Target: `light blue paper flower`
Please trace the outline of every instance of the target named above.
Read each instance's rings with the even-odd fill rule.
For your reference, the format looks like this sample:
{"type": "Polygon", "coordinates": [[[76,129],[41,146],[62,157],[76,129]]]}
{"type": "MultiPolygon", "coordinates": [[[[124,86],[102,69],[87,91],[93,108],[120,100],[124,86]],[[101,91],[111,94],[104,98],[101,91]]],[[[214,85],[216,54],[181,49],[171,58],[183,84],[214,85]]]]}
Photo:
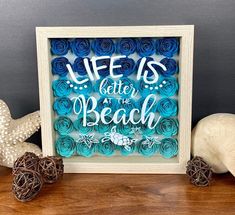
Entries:
{"type": "Polygon", "coordinates": [[[178,153],[178,143],[176,139],[170,138],[165,138],[161,140],[160,148],[159,149],[161,155],[165,158],[171,158],[177,155],[178,153]]]}
{"type": "Polygon", "coordinates": [[[115,145],[110,141],[104,141],[103,143],[102,138],[97,145],[97,151],[102,154],[108,157],[112,156],[115,152],[115,145]]]}
{"type": "Polygon", "coordinates": [[[177,79],[173,77],[170,77],[166,78],[161,78],[158,83],[159,83],[159,86],[158,91],[161,96],[169,97],[171,96],[175,96],[173,95],[177,94],[179,86],[178,85],[177,79]]]}
{"type": "Polygon", "coordinates": [[[71,81],[68,81],[70,80],[64,78],[60,78],[60,79],[53,81],[52,85],[52,89],[53,89],[54,96],[59,97],[67,96],[72,92],[72,88],[70,86],[71,81]]]}
{"type": "Polygon", "coordinates": [[[170,137],[176,135],[178,132],[178,120],[177,120],[173,118],[163,117],[165,118],[161,118],[155,129],[156,129],[156,131],[159,135],[163,135],[167,137],[170,137]]]}
{"type": "Polygon", "coordinates": [[[60,116],[62,117],[57,118],[54,123],[54,129],[61,135],[66,135],[73,131],[73,123],[70,118],[64,116],[60,116]]]}
{"type": "MultiPolygon", "coordinates": [[[[84,134],[88,134],[89,132],[93,132],[94,128],[94,126],[87,126],[89,125],[83,126],[83,116],[79,116],[77,120],[75,120],[73,124],[74,124],[74,128],[79,132],[84,134]]],[[[87,122],[88,124],[88,122],[92,122],[94,121],[91,117],[87,116],[86,118],[87,122]]]]}
{"type": "Polygon", "coordinates": [[[145,138],[143,139],[139,142],[138,149],[138,153],[139,153],[146,157],[150,157],[157,153],[157,152],[159,149],[159,144],[153,143],[147,139],[145,138]]]}
{"type": "Polygon", "coordinates": [[[67,115],[71,113],[73,108],[73,104],[71,100],[69,98],[65,97],[61,97],[57,99],[54,102],[53,106],[54,112],[55,110],[58,115],[67,115]]]}
{"type": "Polygon", "coordinates": [[[76,150],[76,146],[75,142],[73,138],[69,136],[60,136],[56,141],[55,146],[56,144],[56,150],[58,154],[64,157],[70,157],[74,154],[76,150]]]}
{"type": "Polygon", "coordinates": [[[166,117],[172,116],[176,116],[178,112],[177,100],[168,98],[164,98],[160,100],[157,104],[157,110],[161,116],[166,117]]]}

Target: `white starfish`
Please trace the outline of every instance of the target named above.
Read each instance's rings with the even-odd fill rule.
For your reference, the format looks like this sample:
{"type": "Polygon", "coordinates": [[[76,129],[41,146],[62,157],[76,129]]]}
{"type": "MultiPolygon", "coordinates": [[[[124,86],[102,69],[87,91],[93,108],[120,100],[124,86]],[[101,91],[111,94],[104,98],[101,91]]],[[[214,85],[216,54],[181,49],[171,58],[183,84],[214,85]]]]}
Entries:
{"type": "Polygon", "coordinates": [[[32,152],[38,155],[42,153],[40,148],[34,144],[25,142],[28,138],[40,128],[40,115],[39,111],[29,114],[19,119],[15,120],[11,118],[11,115],[8,107],[4,101],[0,100],[0,166],[12,167],[15,160],[26,152],[32,152]]]}

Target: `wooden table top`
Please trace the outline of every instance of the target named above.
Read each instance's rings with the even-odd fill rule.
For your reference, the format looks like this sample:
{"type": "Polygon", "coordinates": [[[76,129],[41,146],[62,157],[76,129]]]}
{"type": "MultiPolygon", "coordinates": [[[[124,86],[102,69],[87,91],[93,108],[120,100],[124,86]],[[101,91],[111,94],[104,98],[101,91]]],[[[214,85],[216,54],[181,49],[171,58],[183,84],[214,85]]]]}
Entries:
{"type": "Polygon", "coordinates": [[[112,215],[126,215],[130,214],[135,215],[143,214],[150,215],[172,215],[178,214],[183,215],[200,214],[204,215],[211,214],[215,215],[220,214],[226,215],[235,214],[235,180],[233,176],[229,174],[219,175],[215,176],[211,186],[204,188],[199,188],[190,184],[186,175],[125,175],[103,174],[65,174],[63,178],[55,184],[45,185],[40,193],[35,199],[30,202],[24,203],[18,202],[13,196],[11,192],[11,185],[12,181],[11,170],[6,168],[0,168],[0,214],[8,215],[15,214],[32,214],[37,215],[64,214],[103,215],[107,214],[112,215]]]}

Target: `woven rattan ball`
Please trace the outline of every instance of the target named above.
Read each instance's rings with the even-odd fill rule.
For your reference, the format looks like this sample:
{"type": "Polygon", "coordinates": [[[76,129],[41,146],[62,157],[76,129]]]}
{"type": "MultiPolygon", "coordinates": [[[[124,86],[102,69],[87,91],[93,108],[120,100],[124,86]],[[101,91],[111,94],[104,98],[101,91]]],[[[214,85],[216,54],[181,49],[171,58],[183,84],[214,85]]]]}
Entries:
{"type": "Polygon", "coordinates": [[[64,170],[63,159],[55,156],[49,156],[47,157],[42,158],[39,160],[38,169],[39,173],[41,174],[43,179],[45,183],[53,183],[57,181],[63,174],[64,170]]]}
{"type": "Polygon", "coordinates": [[[40,174],[36,171],[29,169],[22,168],[18,168],[14,175],[12,187],[12,191],[16,199],[23,202],[29,201],[33,199],[40,191],[42,187],[43,183],[43,180],[40,174]]]}
{"type": "Polygon", "coordinates": [[[187,167],[186,173],[189,177],[191,183],[197,186],[208,186],[210,183],[212,176],[212,171],[210,166],[200,157],[196,156],[187,163],[187,167]]]}
{"type": "Polygon", "coordinates": [[[15,175],[18,169],[21,168],[29,169],[37,171],[38,167],[39,157],[35,154],[30,152],[26,152],[23,156],[19,157],[14,163],[12,170],[12,174],[15,175]]]}

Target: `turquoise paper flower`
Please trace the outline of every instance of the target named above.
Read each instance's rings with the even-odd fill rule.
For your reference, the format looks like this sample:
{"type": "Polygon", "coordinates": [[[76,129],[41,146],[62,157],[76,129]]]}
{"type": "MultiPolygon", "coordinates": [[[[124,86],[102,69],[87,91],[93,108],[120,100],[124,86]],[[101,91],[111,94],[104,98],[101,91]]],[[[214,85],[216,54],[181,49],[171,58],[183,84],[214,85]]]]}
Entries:
{"type": "Polygon", "coordinates": [[[138,149],[138,153],[139,153],[146,157],[150,157],[154,155],[159,149],[159,144],[153,143],[149,140],[145,138],[143,139],[139,142],[138,149]]]}
{"type": "Polygon", "coordinates": [[[115,146],[110,140],[106,141],[103,142],[102,139],[101,137],[101,139],[97,145],[97,151],[102,154],[108,157],[112,156],[115,152],[115,146]]]}
{"type": "Polygon", "coordinates": [[[101,95],[107,95],[105,94],[109,95],[110,94],[106,92],[108,87],[113,85],[114,84],[114,80],[110,78],[105,78],[105,79],[101,79],[97,80],[94,86],[94,92],[96,92],[100,94],[101,95]],[[101,83],[103,81],[103,87],[104,88],[100,89],[101,83]],[[102,80],[106,80],[104,81],[102,80]]]}
{"type": "MultiPolygon", "coordinates": [[[[78,94],[87,95],[89,95],[92,91],[93,90],[92,83],[89,79],[88,81],[82,84],[78,84],[74,83],[73,91],[78,94]]],[[[84,79],[83,78],[77,78],[79,82],[80,81],[84,79]]]]}
{"type": "Polygon", "coordinates": [[[152,129],[148,127],[147,123],[143,124],[141,124],[142,134],[146,136],[150,136],[154,134],[155,133],[155,129],[153,127],[152,129]]]}
{"type": "Polygon", "coordinates": [[[177,120],[173,118],[163,117],[165,118],[161,118],[155,129],[156,129],[156,131],[159,135],[163,135],[167,137],[170,137],[176,135],[178,132],[178,120],[177,120]]]}
{"type": "MultiPolygon", "coordinates": [[[[140,81],[138,83],[138,89],[140,93],[143,97],[146,97],[151,94],[155,94],[157,93],[157,89],[158,89],[157,83],[151,84],[144,83],[146,82],[142,79],[140,79],[140,81]]],[[[147,79],[150,81],[153,79],[149,78],[147,79]]]]}
{"type": "Polygon", "coordinates": [[[54,95],[55,96],[60,97],[67,96],[72,92],[72,88],[70,87],[71,81],[68,80],[64,78],[60,78],[60,79],[53,81],[52,86],[53,91],[54,95]]]}
{"type": "Polygon", "coordinates": [[[69,136],[60,136],[56,141],[55,146],[56,144],[56,150],[58,154],[64,157],[70,157],[74,154],[76,150],[76,146],[75,142],[73,138],[69,136]]]}
{"type": "Polygon", "coordinates": [[[176,116],[178,112],[177,100],[168,98],[164,98],[160,100],[157,105],[157,110],[161,116],[166,117],[172,116],[176,116]]]}
{"type": "Polygon", "coordinates": [[[118,148],[120,151],[121,155],[126,156],[127,156],[135,152],[136,150],[136,144],[135,143],[131,143],[133,144],[129,145],[129,149],[131,150],[128,150],[124,147],[126,146],[118,146],[118,148]]]}
{"type": "Polygon", "coordinates": [[[176,139],[170,138],[165,138],[161,140],[160,148],[159,151],[160,149],[160,154],[165,158],[171,158],[177,155],[178,153],[178,143],[176,139]]]}
{"type": "Polygon", "coordinates": [[[159,81],[159,86],[158,91],[161,96],[167,96],[165,97],[175,96],[173,95],[177,94],[179,86],[178,85],[177,79],[173,77],[169,77],[167,78],[161,78],[159,81]]]}
{"type": "Polygon", "coordinates": [[[69,98],[65,97],[61,97],[57,99],[54,102],[53,106],[54,112],[55,110],[58,115],[67,115],[71,113],[73,108],[73,104],[71,100],[69,98]]]}
{"type": "Polygon", "coordinates": [[[111,112],[113,113],[117,110],[117,106],[118,106],[117,100],[116,98],[103,96],[104,97],[102,97],[97,101],[97,105],[96,109],[100,114],[102,110],[107,107],[107,108],[111,108],[111,112]]]}
{"type": "Polygon", "coordinates": [[[85,157],[91,157],[95,152],[95,143],[91,145],[91,146],[90,148],[87,144],[78,142],[77,145],[77,154],[85,157]]]}
{"type": "MultiPolygon", "coordinates": [[[[128,86],[128,89],[136,89],[136,86],[134,81],[126,77],[121,77],[123,78],[120,78],[122,84],[120,88],[121,88],[121,91],[124,91],[124,87],[127,88],[128,86]]],[[[119,95],[122,96],[124,98],[130,98],[132,95],[133,90],[129,90],[125,92],[127,93],[125,94],[123,93],[119,95]]]]}
{"type": "MultiPolygon", "coordinates": [[[[93,131],[94,130],[94,126],[87,126],[89,125],[83,126],[83,117],[81,116],[80,115],[76,121],[74,121],[74,127],[77,131],[81,133],[86,134],[93,131]]],[[[88,122],[92,122],[94,121],[91,117],[87,116],[86,118],[87,122],[88,124],[88,122]]]]}
{"type": "Polygon", "coordinates": [[[105,118],[106,122],[110,122],[109,124],[105,124],[100,120],[97,126],[96,124],[94,127],[97,132],[103,134],[106,132],[109,132],[113,126],[113,123],[109,121],[113,120],[112,119],[111,117],[106,116],[105,118]]]}
{"type": "Polygon", "coordinates": [[[70,118],[64,116],[60,116],[62,117],[57,118],[54,123],[54,129],[61,135],[66,135],[73,131],[73,123],[70,118]]]}

